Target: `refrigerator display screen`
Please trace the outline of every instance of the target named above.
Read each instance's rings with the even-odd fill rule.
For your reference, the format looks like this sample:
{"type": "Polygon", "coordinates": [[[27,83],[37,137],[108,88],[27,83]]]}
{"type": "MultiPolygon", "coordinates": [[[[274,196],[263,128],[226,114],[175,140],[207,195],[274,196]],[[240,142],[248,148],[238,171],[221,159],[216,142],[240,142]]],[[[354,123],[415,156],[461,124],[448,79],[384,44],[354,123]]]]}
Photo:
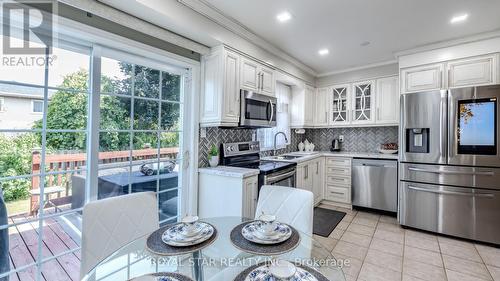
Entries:
{"type": "Polygon", "coordinates": [[[485,99],[464,100],[458,101],[458,130],[457,134],[458,146],[458,154],[464,154],[489,155],[495,155],[497,151],[497,102],[496,98],[487,98],[485,99]]]}

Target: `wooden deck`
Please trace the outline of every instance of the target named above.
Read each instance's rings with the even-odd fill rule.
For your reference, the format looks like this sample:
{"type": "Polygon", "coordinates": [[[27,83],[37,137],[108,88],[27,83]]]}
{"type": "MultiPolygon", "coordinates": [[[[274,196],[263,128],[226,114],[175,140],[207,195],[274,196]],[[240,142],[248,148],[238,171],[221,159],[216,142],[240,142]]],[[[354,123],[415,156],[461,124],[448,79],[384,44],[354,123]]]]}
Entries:
{"type": "MultiPolygon", "coordinates": [[[[25,223],[9,228],[10,247],[9,251],[11,262],[11,269],[17,268],[34,263],[38,256],[38,241],[39,223],[37,221],[29,223],[25,223]]],[[[42,256],[46,258],[62,253],[69,250],[78,248],[80,243],[79,239],[74,239],[64,231],[63,226],[54,218],[46,219],[42,229],[43,233],[42,256]]],[[[59,257],[43,264],[41,269],[42,273],[42,280],[51,281],[74,281],[79,280],[80,260],[80,250],[59,257]]],[[[10,275],[10,281],[23,281],[36,280],[36,274],[37,268],[34,266],[23,271],[10,275]]],[[[17,215],[9,218],[10,223],[17,223],[26,221],[34,218],[26,215],[17,215]]]]}

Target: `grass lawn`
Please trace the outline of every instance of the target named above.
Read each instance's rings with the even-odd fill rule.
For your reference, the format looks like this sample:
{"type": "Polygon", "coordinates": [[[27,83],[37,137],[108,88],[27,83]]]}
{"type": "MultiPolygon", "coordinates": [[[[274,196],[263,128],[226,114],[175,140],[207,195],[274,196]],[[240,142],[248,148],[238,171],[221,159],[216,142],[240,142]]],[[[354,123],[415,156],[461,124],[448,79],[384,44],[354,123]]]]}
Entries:
{"type": "Polygon", "coordinates": [[[28,213],[30,209],[30,200],[28,197],[27,199],[23,199],[15,201],[7,202],[6,201],[6,205],[8,216],[16,215],[17,214],[28,213]]]}

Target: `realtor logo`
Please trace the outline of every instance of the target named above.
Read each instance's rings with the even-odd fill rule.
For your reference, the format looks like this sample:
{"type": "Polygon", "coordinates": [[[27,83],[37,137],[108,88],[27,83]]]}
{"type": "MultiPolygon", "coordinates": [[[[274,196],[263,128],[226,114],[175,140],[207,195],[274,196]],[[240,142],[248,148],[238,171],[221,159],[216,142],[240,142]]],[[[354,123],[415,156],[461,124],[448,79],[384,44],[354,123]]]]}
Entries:
{"type": "Polygon", "coordinates": [[[2,26],[3,36],[3,55],[44,55],[51,54],[53,43],[53,16],[55,12],[56,2],[48,0],[21,0],[17,1],[2,1],[2,14],[3,22],[2,26]],[[13,43],[13,38],[17,39],[17,44],[13,43]],[[40,44],[32,44],[36,42],[40,44]]]}

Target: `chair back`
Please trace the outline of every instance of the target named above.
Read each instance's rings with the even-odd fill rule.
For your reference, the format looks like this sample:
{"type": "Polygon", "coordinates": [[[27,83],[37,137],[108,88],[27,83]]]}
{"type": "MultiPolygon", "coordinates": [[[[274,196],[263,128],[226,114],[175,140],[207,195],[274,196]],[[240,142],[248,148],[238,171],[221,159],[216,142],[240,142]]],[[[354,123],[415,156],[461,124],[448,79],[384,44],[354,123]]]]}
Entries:
{"type": "Polygon", "coordinates": [[[265,185],[261,187],[255,215],[256,219],[263,213],[273,215],[275,215],[277,220],[290,225],[312,237],[313,219],[314,197],[312,192],[296,188],[271,185],[265,185]]]}
{"type": "Polygon", "coordinates": [[[124,245],[159,228],[159,217],[156,196],[155,192],[141,192],[109,198],[91,202],[85,205],[83,210],[82,233],[82,251],[80,277],[82,278],[96,266],[101,261],[124,245]]]}

